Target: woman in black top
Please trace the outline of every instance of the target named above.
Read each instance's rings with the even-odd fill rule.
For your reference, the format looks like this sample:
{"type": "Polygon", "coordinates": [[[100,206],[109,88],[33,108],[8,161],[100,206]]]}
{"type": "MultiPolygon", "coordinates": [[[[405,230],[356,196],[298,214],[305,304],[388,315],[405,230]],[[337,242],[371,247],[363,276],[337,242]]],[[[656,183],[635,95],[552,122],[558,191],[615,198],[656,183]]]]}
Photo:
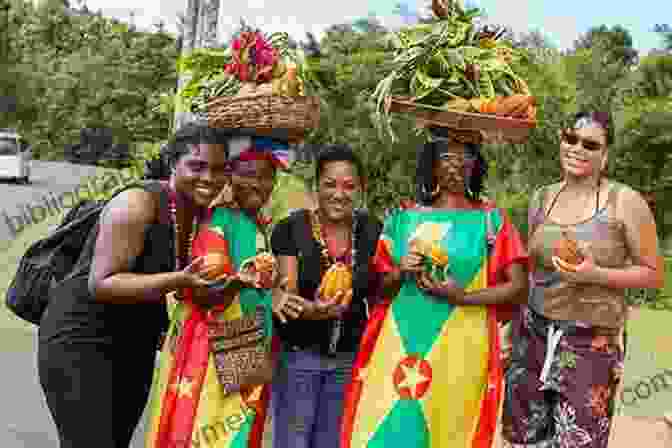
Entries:
{"type": "Polygon", "coordinates": [[[275,303],[281,304],[291,297],[296,302],[299,295],[302,310],[299,316],[288,306],[286,312],[280,305],[275,311],[280,320],[278,331],[282,344],[281,361],[273,384],[274,428],[274,448],[338,448],[344,392],[368,313],[368,299],[375,297],[377,282],[369,268],[377,239],[382,227],[380,222],[354,206],[365,188],[362,163],[348,146],[330,146],[318,155],[316,169],[318,210],[298,210],[276,226],[270,243],[278,260],[281,286],[274,291],[275,303]],[[327,268],[339,261],[353,271],[353,289],[336,297],[319,297],[319,287],[327,268]],[[344,306],[342,299],[351,302],[344,306]]]}
{"type": "MultiPolygon", "coordinates": [[[[72,275],[54,289],[39,329],[38,367],[40,380],[48,406],[58,430],[61,448],[128,448],[138,421],[142,414],[151,385],[160,333],[168,326],[164,295],[179,288],[203,288],[207,283],[197,265],[176,271],[175,228],[197,221],[220,191],[227,178],[227,140],[222,132],[191,124],[179,132],[173,143],[162,150],[162,157],[172,170],[168,183],[148,183],[144,188],[130,188],[116,195],[101,214],[101,219],[85,246],[84,253],[72,275]],[[168,197],[176,213],[168,213],[168,197]]],[[[186,248],[186,242],[178,241],[177,247],[186,248]]]]}

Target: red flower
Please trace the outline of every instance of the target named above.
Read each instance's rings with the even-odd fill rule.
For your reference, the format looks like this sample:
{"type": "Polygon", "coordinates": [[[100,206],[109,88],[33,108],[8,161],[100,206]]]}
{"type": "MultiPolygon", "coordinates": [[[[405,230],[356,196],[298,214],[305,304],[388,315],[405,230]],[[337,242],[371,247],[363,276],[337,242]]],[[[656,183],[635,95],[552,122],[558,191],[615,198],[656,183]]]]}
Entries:
{"type": "Polygon", "coordinates": [[[279,52],[269,44],[260,32],[242,32],[238,38],[232,43],[233,57],[233,62],[225,67],[226,72],[236,75],[242,82],[253,81],[260,83],[269,82],[272,78],[272,72],[279,59],[279,52]]]}

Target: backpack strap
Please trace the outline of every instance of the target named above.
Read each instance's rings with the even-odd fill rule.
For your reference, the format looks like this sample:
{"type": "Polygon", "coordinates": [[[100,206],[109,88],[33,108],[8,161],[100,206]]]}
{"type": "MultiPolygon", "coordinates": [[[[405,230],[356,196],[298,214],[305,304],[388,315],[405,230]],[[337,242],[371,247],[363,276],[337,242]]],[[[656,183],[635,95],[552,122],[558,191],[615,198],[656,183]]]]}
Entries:
{"type": "Polygon", "coordinates": [[[166,224],[171,224],[169,209],[169,187],[168,182],[156,180],[148,181],[138,184],[145,190],[154,193],[158,193],[160,198],[159,203],[160,208],[159,213],[159,223],[166,224]]]}

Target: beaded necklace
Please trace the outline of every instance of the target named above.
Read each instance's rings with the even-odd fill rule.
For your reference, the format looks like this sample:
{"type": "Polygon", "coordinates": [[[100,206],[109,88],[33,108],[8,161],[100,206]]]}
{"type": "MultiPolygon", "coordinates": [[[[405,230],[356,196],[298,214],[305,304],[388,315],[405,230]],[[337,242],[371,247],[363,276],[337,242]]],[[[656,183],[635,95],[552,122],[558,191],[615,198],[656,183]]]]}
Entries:
{"type": "MultiPolygon", "coordinates": [[[[317,242],[320,248],[321,260],[321,266],[323,271],[327,270],[338,260],[330,255],[328,245],[324,236],[324,230],[319,218],[319,212],[316,210],[311,210],[310,213],[311,226],[313,239],[317,242]]],[[[351,254],[354,247],[354,231],[351,237],[351,254]]],[[[353,257],[351,257],[350,263],[349,263],[352,268],[353,257]]]]}
{"type": "Polygon", "coordinates": [[[182,233],[185,231],[183,230],[180,221],[177,217],[176,193],[173,191],[170,192],[169,211],[171,220],[175,230],[175,234],[174,238],[175,242],[174,247],[175,253],[176,267],[179,271],[185,269],[190,263],[192,256],[193,244],[199,223],[197,216],[192,217],[191,228],[186,235],[182,233]],[[184,254],[181,243],[185,241],[187,242],[186,249],[186,254],[184,254]]]}

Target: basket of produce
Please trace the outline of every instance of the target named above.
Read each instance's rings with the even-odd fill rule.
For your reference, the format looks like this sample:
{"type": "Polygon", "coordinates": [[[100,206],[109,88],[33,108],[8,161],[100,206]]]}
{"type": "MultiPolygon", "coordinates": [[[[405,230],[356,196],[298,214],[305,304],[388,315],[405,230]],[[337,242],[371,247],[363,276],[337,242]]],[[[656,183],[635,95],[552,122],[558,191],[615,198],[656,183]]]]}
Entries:
{"type": "Polygon", "coordinates": [[[376,123],[394,139],[390,118],[390,112],[412,114],[420,127],[440,127],[481,134],[484,139],[515,142],[523,142],[536,125],[536,103],[526,83],[514,70],[519,57],[515,49],[501,37],[505,31],[486,27],[479,27],[475,20],[481,14],[478,9],[464,10],[456,0],[443,2],[434,0],[431,7],[437,19],[430,23],[420,24],[400,30],[395,35],[396,56],[393,69],[378,85],[373,95],[376,106],[376,123]]]}
{"type": "Polygon", "coordinates": [[[305,82],[307,65],[302,62],[301,54],[289,47],[288,35],[284,33],[274,33],[267,37],[259,31],[243,30],[227,50],[199,50],[180,60],[179,71],[188,73],[191,79],[179,92],[185,108],[206,118],[210,126],[222,128],[251,128],[262,134],[279,128],[289,132],[290,140],[299,141],[305,137],[306,132],[317,127],[319,123],[320,102],[317,97],[307,95],[305,82]]]}

